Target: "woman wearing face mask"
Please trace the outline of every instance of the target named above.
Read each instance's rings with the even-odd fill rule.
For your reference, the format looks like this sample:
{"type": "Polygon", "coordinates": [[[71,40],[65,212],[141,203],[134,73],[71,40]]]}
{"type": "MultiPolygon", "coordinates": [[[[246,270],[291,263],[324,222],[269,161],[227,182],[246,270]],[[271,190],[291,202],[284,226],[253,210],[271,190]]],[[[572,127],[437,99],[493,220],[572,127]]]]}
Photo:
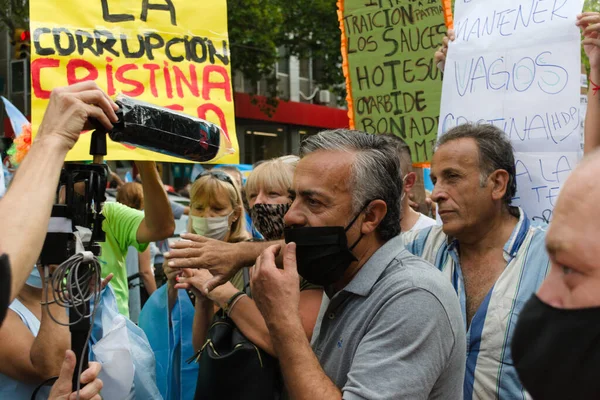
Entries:
{"type": "MultiPolygon", "coordinates": [[[[163,398],[190,399],[194,397],[198,367],[196,363],[189,364],[184,361],[196,353],[192,344],[192,332],[196,330],[195,324],[197,309],[206,302],[196,300],[196,311],[187,293],[176,288],[176,278],[182,274],[181,269],[173,269],[165,265],[164,270],[167,277],[167,284],[157,290],[147,302],[140,316],[140,325],[147,335],[156,357],[157,383],[163,398]]],[[[243,215],[243,206],[240,192],[229,174],[217,170],[202,172],[190,188],[190,207],[188,231],[208,238],[230,242],[237,242],[250,239],[250,235],[246,230],[243,215]]],[[[197,335],[193,334],[194,343],[197,335]]]]}
{"type": "MultiPolygon", "coordinates": [[[[179,283],[176,287],[193,290],[197,298],[196,305],[196,315],[194,325],[194,349],[199,350],[204,343],[212,315],[211,303],[220,308],[228,305],[228,314],[240,330],[248,339],[268,353],[275,356],[266,324],[253,300],[246,295],[239,294],[245,288],[242,270],[227,283],[211,291],[206,299],[198,290],[212,275],[206,270],[194,270],[186,269],[183,276],[178,279],[179,283]]],[[[292,160],[274,159],[263,163],[253,170],[247,180],[246,192],[253,222],[266,241],[282,239],[284,225],[283,218],[291,203],[288,191],[290,187],[297,158],[292,160]]],[[[300,312],[307,337],[310,339],[322,300],[322,288],[301,280],[300,312]]],[[[222,211],[225,215],[229,211],[222,211]]]]}

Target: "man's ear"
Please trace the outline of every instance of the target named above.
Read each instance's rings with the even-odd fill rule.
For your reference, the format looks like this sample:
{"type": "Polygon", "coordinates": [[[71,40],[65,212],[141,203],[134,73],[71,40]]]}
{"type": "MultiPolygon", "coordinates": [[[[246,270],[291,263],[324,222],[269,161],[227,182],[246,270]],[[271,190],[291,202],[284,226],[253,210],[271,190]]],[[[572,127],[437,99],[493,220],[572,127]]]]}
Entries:
{"type": "Polygon", "coordinates": [[[386,203],[382,200],[373,200],[365,210],[365,216],[362,222],[361,227],[361,233],[366,235],[371,233],[376,230],[387,213],[387,207],[386,203]]]}
{"type": "Polygon", "coordinates": [[[404,180],[404,184],[403,191],[407,193],[410,192],[415,185],[417,181],[417,176],[415,172],[410,172],[405,176],[404,180]]]}
{"type": "Polygon", "coordinates": [[[488,179],[492,186],[492,200],[501,200],[507,192],[508,188],[509,179],[509,175],[507,171],[500,169],[491,173],[488,179]]]}

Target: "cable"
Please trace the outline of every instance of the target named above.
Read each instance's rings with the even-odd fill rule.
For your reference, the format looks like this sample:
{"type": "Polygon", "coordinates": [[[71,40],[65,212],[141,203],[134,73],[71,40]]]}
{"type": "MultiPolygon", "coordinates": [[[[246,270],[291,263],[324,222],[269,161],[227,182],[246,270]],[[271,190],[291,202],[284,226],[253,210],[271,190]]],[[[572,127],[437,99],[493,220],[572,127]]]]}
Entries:
{"type": "MultiPolygon", "coordinates": [[[[84,347],[79,359],[82,360],[86,353],[94,324],[96,312],[98,308],[102,281],[101,274],[101,267],[98,259],[91,252],[77,253],[58,266],[50,278],[48,274],[48,267],[44,265],[44,274],[46,279],[51,279],[51,286],[53,290],[53,301],[48,302],[48,290],[46,290],[45,301],[42,305],[47,307],[48,314],[55,323],[64,326],[72,326],[86,318],[91,318],[90,325],[84,347]],[[54,303],[69,310],[69,313],[75,313],[78,317],[77,321],[66,323],[56,320],[47,306],[54,303]],[[88,304],[93,298],[93,308],[90,313],[82,313],[79,308],[88,304]]],[[[80,379],[77,379],[77,399],[79,400],[81,384],[80,379]]],[[[76,376],[81,377],[83,364],[81,361],[76,376]]]]}

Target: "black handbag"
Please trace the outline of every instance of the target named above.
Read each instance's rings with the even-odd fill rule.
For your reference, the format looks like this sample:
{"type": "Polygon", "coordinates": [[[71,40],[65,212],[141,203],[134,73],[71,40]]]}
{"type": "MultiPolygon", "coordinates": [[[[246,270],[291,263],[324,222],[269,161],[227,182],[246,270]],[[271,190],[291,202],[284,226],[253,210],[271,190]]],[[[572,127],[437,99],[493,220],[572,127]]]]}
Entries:
{"type": "MultiPolygon", "coordinates": [[[[283,388],[281,375],[278,360],[261,349],[245,337],[232,320],[221,309],[216,313],[208,330],[206,341],[201,349],[193,358],[199,365],[199,369],[195,396],[195,400],[208,400],[237,399],[260,400],[279,399],[283,388]]],[[[244,269],[245,292],[250,296],[248,285],[247,269],[244,269]]]]}

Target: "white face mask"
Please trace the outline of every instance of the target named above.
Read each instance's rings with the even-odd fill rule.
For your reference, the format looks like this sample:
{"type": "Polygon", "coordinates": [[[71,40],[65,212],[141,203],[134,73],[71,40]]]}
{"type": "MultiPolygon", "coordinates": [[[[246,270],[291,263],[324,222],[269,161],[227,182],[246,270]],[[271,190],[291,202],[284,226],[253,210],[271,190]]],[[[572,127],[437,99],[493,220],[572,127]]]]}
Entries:
{"type": "Polygon", "coordinates": [[[227,235],[230,229],[229,218],[233,213],[233,210],[231,213],[225,216],[213,217],[205,217],[191,216],[192,226],[194,233],[205,237],[217,240],[223,240],[227,235]]]}

